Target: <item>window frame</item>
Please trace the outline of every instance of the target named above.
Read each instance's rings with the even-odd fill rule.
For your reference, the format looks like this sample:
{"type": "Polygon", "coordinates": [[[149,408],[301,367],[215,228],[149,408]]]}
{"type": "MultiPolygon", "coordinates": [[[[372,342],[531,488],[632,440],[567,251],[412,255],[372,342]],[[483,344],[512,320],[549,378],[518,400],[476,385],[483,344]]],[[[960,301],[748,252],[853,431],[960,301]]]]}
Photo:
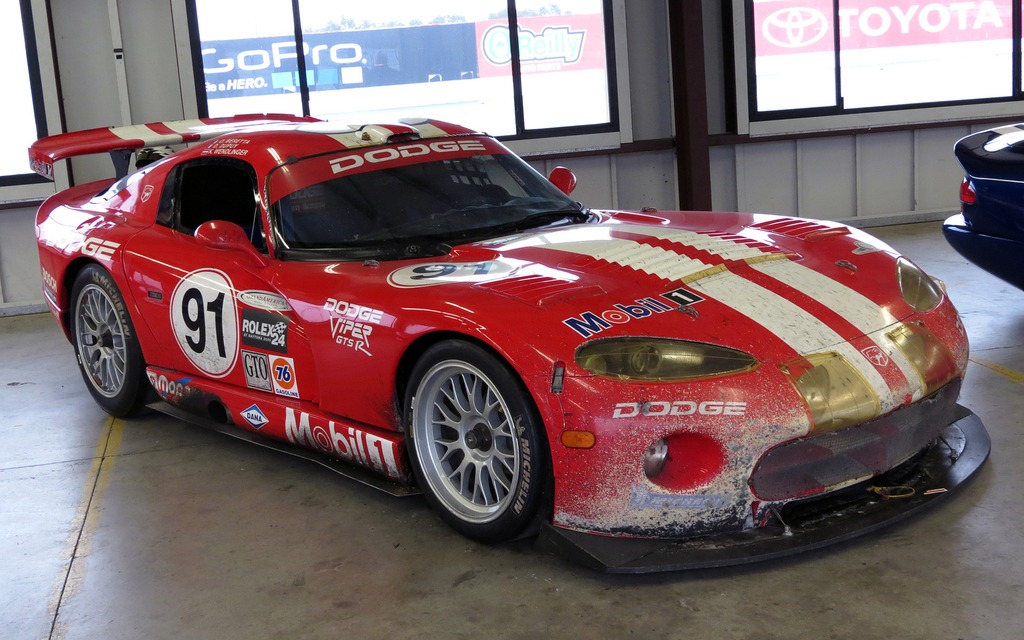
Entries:
{"type": "MultiPolygon", "coordinates": [[[[727,25],[731,32],[724,35],[734,51],[733,77],[735,84],[736,133],[753,137],[825,132],[831,131],[846,132],[884,127],[900,127],[924,124],[976,120],[997,120],[1003,118],[1019,118],[1024,106],[1024,93],[1022,75],[1022,2],[1015,0],[1012,5],[1011,96],[1001,97],[854,108],[846,108],[840,103],[835,106],[760,112],[756,110],[757,90],[755,61],[753,0],[731,0],[732,23],[727,25]]],[[[836,92],[838,98],[842,79],[840,60],[841,50],[835,50],[836,92]]]]}
{"type": "MultiPolygon", "coordinates": [[[[562,152],[582,148],[616,148],[633,141],[627,69],[626,43],[625,0],[602,0],[604,7],[605,35],[605,50],[608,84],[609,123],[571,126],[545,129],[524,130],[521,81],[517,61],[512,63],[516,102],[516,134],[498,137],[517,152],[526,154],[562,152]]],[[[177,18],[185,20],[192,77],[182,74],[182,93],[194,96],[196,112],[199,118],[208,115],[207,98],[200,40],[197,36],[199,32],[198,17],[195,0],[179,0],[183,6],[177,18]]],[[[303,57],[299,57],[298,77],[305,86],[305,66],[303,57]]],[[[303,111],[309,111],[308,90],[302,89],[303,111]]],[[[513,43],[513,48],[518,51],[518,43],[513,43]]],[[[294,8],[299,0],[291,0],[294,8]]],[[[510,7],[515,0],[509,0],[510,7]]]]}
{"type": "MultiPolygon", "coordinates": [[[[22,28],[25,36],[26,60],[28,66],[30,90],[32,96],[37,138],[47,136],[49,131],[60,131],[60,104],[47,0],[19,0],[22,16],[22,28]]],[[[34,202],[49,196],[70,185],[65,165],[56,166],[54,178],[52,182],[30,171],[26,147],[25,152],[25,173],[0,176],[0,203],[15,205],[22,202],[34,202]]]]}

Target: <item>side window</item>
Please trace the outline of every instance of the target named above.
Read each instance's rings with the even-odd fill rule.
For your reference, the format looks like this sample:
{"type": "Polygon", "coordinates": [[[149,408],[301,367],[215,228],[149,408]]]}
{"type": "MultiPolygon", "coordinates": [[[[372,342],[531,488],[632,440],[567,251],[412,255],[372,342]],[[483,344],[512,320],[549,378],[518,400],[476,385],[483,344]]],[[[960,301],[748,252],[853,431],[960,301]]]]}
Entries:
{"type": "Polygon", "coordinates": [[[175,168],[169,176],[161,200],[158,221],[163,225],[170,221],[170,226],[181,232],[191,234],[202,224],[211,220],[223,220],[235,223],[244,229],[255,246],[262,251],[266,250],[263,232],[254,170],[246,163],[233,160],[202,160],[175,168]]]}

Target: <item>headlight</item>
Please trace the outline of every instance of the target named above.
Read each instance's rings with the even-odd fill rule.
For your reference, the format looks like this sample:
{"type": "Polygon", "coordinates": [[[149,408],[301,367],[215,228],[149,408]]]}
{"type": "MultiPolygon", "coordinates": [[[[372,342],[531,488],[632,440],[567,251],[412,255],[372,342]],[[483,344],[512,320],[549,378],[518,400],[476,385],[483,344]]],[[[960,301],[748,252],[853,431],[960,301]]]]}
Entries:
{"type": "Polygon", "coordinates": [[[812,421],[812,432],[821,433],[838,429],[876,417],[880,409],[879,399],[860,373],[836,352],[811,355],[782,367],[803,398],[810,412],[812,421]]]}
{"type": "Polygon", "coordinates": [[[906,302],[914,309],[919,312],[927,312],[935,309],[942,300],[943,292],[938,283],[926,274],[918,267],[904,258],[898,258],[897,263],[897,276],[902,294],[906,302]]]}
{"type": "Polygon", "coordinates": [[[740,351],[709,344],[654,338],[622,338],[594,341],[582,346],[576,353],[576,361],[584,369],[597,375],[627,380],[662,381],[674,381],[712,377],[748,371],[756,367],[758,363],[753,357],[740,351]]]}

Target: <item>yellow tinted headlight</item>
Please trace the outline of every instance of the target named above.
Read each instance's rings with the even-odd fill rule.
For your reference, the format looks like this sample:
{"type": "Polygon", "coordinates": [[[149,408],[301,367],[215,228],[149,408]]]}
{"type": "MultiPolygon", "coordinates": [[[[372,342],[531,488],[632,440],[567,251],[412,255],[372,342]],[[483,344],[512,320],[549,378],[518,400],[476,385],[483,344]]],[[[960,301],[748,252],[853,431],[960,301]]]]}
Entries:
{"type": "Polygon", "coordinates": [[[910,261],[900,257],[897,261],[897,276],[902,294],[906,302],[918,312],[927,312],[933,310],[942,300],[943,292],[939,284],[910,261]]]}
{"type": "Polygon", "coordinates": [[[752,370],[759,363],[751,356],[738,350],[702,343],[654,338],[624,338],[594,341],[586,344],[577,350],[576,361],[584,369],[597,375],[627,380],[660,381],[675,381],[720,376],[752,370]]]}

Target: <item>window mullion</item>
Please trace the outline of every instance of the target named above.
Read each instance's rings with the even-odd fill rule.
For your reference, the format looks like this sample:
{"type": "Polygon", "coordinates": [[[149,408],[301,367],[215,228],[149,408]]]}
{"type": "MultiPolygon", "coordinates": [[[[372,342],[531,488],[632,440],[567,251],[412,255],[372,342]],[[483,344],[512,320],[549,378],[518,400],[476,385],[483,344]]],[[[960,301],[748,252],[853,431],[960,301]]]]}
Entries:
{"type": "Polygon", "coordinates": [[[510,53],[511,54],[510,67],[512,75],[513,95],[515,114],[515,121],[516,135],[522,135],[525,131],[525,110],[524,106],[520,56],[518,18],[515,0],[507,0],[510,53]]]}
{"type": "Polygon", "coordinates": [[[300,97],[303,116],[310,116],[310,94],[307,77],[306,68],[306,61],[304,52],[302,22],[301,19],[300,0],[291,0],[294,25],[296,56],[298,79],[298,84],[300,91],[300,97]]]}
{"type": "Polygon", "coordinates": [[[833,14],[833,36],[835,79],[835,109],[840,112],[844,109],[842,90],[842,57],[840,33],[839,10],[839,4],[840,0],[833,0],[832,4],[833,14]]]}

